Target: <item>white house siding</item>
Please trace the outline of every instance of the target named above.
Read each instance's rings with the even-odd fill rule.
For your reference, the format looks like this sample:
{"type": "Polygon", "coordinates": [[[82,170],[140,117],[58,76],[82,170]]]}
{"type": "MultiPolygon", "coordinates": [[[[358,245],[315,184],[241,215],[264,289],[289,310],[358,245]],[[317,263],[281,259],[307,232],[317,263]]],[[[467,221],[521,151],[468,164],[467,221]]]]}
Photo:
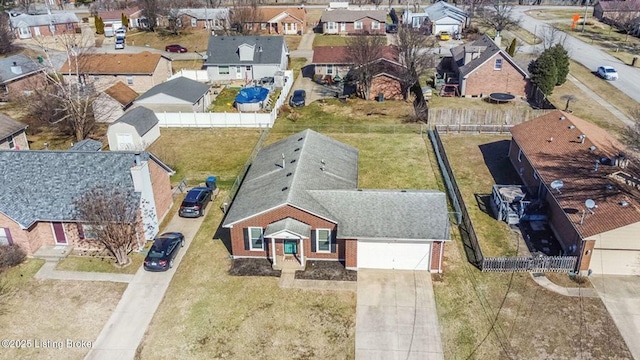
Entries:
{"type": "Polygon", "coordinates": [[[125,123],[115,123],[110,125],[107,134],[110,150],[114,151],[119,150],[143,150],[153,143],[160,135],[159,125],[156,125],[141,137],[138,134],[134,127],[125,123]],[[123,144],[122,139],[128,137],[131,139],[131,144],[123,144]]]}
{"type": "Polygon", "coordinates": [[[153,190],[148,161],[143,161],[138,166],[134,166],[130,169],[135,191],[140,193],[141,197],[140,207],[143,227],[145,236],[145,240],[151,240],[155,237],[159,230],[159,220],[157,214],[155,202],[153,194],[153,190]]]}
{"type": "Polygon", "coordinates": [[[286,57],[283,64],[272,64],[250,65],[229,65],[229,74],[219,74],[219,66],[209,66],[207,70],[210,78],[213,81],[252,80],[258,80],[263,77],[272,77],[278,71],[286,69],[286,57]],[[247,70],[247,66],[251,66],[251,70],[247,70]]]}

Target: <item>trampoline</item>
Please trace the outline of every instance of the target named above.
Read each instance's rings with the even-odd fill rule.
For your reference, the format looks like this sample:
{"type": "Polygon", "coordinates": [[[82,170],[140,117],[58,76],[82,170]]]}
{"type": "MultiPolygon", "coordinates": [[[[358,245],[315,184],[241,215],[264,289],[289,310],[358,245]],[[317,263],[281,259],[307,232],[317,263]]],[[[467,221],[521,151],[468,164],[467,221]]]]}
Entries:
{"type": "Polygon", "coordinates": [[[241,90],[235,98],[236,106],[239,111],[257,111],[262,110],[263,104],[269,93],[269,89],[262,87],[248,87],[241,90]]]}
{"type": "Polygon", "coordinates": [[[514,95],[507,93],[493,93],[489,94],[489,99],[497,103],[506,103],[512,101],[516,98],[515,95],[514,95]]]}

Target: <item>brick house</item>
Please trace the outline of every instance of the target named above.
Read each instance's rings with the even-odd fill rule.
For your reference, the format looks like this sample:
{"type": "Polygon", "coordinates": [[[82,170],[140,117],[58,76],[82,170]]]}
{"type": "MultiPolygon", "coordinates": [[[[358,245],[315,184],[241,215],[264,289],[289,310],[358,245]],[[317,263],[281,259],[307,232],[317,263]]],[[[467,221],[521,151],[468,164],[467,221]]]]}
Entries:
{"type": "Polygon", "coordinates": [[[485,34],[477,40],[467,44],[460,45],[451,49],[453,71],[458,75],[460,96],[471,97],[486,96],[491,93],[498,92],[507,93],[522,97],[526,96],[529,84],[529,75],[527,71],[516,63],[506,52],[498,47],[493,40],[485,34]]]}
{"type": "Polygon", "coordinates": [[[334,10],[328,10],[324,11],[321,17],[320,22],[323,34],[340,34],[344,35],[359,34],[382,35],[386,34],[385,23],[386,25],[387,12],[384,10],[355,10],[338,9],[334,10]]]}
{"type": "Polygon", "coordinates": [[[46,84],[46,78],[44,75],[45,68],[33,60],[22,54],[17,54],[0,59],[0,101],[7,101],[29,95],[35,90],[42,87],[46,84]]]}
{"type": "Polygon", "coordinates": [[[0,151],[0,173],[12,174],[0,180],[0,244],[19,244],[27,254],[32,254],[42,246],[66,245],[81,248],[98,248],[98,244],[90,238],[90,225],[80,223],[75,215],[73,202],[86,191],[98,185],[106,187],[116,187],[133,192],[138,201],[138,205],[142,223],[140,241],[153,239],[157,233],[160,222],[172,205],[171,187],[169,177],[174,172],[150,153],[98,151],[0,151]]]}
{"type": "Polygon", "coordinates": [[[612,1],[600,1],[594,5],[593,12],[594,17],[603,22],[610,24],[614,24],[620,21],[624,22],[631,21],[640,16],[640,0],[630,0],[620,1],[614,0],[612,1]]]}
{"type": "Polygon", "coordinates": [[[73,83],[80,82],[84,84],[94,86],[97,91],[101,91],[119,81],[121,81],[140,94],[165,81],[172,75],[172,67],[170,59],[160,54],[154,54],[146,51],[139,53],[82,54],[65,62],[59,71],[63,76],[64,80],[73,83]]]}
{"type": "Polygon", "coordinates": [[[357,188],[358,170],[358,150],[311,130],[306,130],[263,148],[253,162],[224,220],[223,227],[230,229],[231,250],[233,258],[268,258],[276,269],[283,261],[292,260],[304,267],[307,260],[341,261],[348,269],[375,268],[420,270],[441,272],[445,241],[449,241],[449,226],[445,194],[439,191],[423,190],[365,190],[357,188]]]}
{"type": "Polygon", "coordinates": [[[143,18],[143,12],[141,8],[137,6],[119,10],[99,11],[98,15],[103,21],[106,27],[112,27],[114,30],[123,27],[129,29],[142,27],[141,19],[143,18]],[[129,21],[126,25],[122,23],[122,14],[126,15],[129,21]]]}
{"type": "Polygon", "coordinates": [[[0,150],[29,150],[29,145],[26,134],[27,125],[12,118],[4,114],[0,114],[0,150]]]}
{"type": "Polygon", "coordinates": [[[229,16],[230,12],[228,8],[184,8],[171,10],[168,16],[164,16],[159,19],[160,26],[169,26],[170,20],[176,19],[178,28],[185,29],[199,29],[222,30],[229,28],[229,16]]]}
{"type": "Polygon", "coordinates": [[[265,34],[274,34],[289,35],[304,34],[306,31],[306,9],[303,7],[292,7],[288,8],[274,7],[263,7],[258,9],[255,18],[250,22],[245,23],[246,28],[254,32],[265,34]]]}
{"type": "Polygon", "coordinates": [[[50,14],[40,14],[36,15],[24,14],[10,15],[10,24],[17,38],[24,39],[41,36],[48,36],[59,35],[67,33],[74,34],[79,26],[79,20],[75,13],[71,12],[54,12],[50,14]]]}
{"type": "Polygon", "coordinates": [[[509,151],[509,158],[525,185],[545,201],[549,225],[565,254],[578,256],[578,270],[585,272],[591,271],[598,274],[640,275],[640,243],[637,238],[640,233],[640,167],[625,156],[629,153],[623,145],[604,130],[571,114],[560,111],[555,111],[515,126],[511,129],[512,139],[509,151]],[[562,181],[561,190],[550,186],[553,181],[562,181]]]}

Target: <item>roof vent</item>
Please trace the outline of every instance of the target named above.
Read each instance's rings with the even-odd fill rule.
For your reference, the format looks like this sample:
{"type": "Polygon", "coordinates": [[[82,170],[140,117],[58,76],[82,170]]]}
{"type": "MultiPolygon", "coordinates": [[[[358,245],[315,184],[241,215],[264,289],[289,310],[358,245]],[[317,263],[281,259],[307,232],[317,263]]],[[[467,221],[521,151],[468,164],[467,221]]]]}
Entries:
{"type": "Polygon", "coordinates": [[[283,186],[282,191],[284,191],[288,190],[288,187],[284,187],[283,186]]]}
{"type": "Polygon", "coordinates": [[[625,200],[623,200],[619,202],[620,206],[625,207],[626,207],[630,204],[625,200]]]}
{"type": "Polygon", "coordinates": [[[549,137],[551,138],[547,139],[548,142],[553,142],[554,138],[553,137],[549,137]]]}
{"type": "Polygon", "coordinates": [[[567,128],[572,129],[576,128],[575,127],[575,125],[571,125],[567,128]]]}
{"type": "Polygon", "coordinates": [[[564,120],[567,118],[563,115],[561,116],[560,116],[559,120],[564,120]]]}
{"type": "Polygon", "coordinates": [[[610,191],[614,189],[612,188],[614,188],[612,184],[607,184],[605,187],[605,189],[610,191]]]}
{"type": "Polygon", "coordinates": [[[586,135],[582,134],[578,136],[578,140],[579,139],[581,144],[583,144],[585,139],[586,139],[586,135]]]}
{"type": "Polygon", "coordinates": [[[589,150],[592,152],[596,150],[597,148],[597,147],[593,145],[589,147],[589,150]]]}

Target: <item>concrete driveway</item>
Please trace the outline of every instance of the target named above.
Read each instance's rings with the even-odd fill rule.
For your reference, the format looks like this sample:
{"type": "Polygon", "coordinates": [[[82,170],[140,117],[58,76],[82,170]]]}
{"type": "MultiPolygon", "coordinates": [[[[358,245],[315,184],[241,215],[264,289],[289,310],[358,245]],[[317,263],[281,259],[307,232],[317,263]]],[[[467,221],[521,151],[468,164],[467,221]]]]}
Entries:
{"type": "Polygon", "coordinates": [[[591,281],[598,292],[605,305],[626,343],[634,359],[640,359],[640,343],[637,339],[640,332],[640,276],[624,276],[602,275],[593,275],[591,281]]]}
{"type": "MultiPolygon", "coordinates": [[[[85,359],[102,359],[106,360],[117,359],[133,359],[137,349],[169,285],[176,270],[180,264],[194,237],[203,222],[204,217],[192,219],[186,218],[181,218],[176,214],[166,228],[166,232],[182,232],[185,237],[185,245],[179,252],[175,260],[173,268],[165,272],[147,272],[141,267],[136,273],[133,279],[129,284],[116,308],[102,330],[85,359]]],[[[213,210],[213,202],[207,206],[206,212],[213,210]]]]}
{"type": "Polygon", "coordinates": [[[356,360],[373,360],[414,359],[427,360],[444,358],[431,278],[430,273],[423,271],[375,270],[358,270],[356,324],[356,360]]]}

